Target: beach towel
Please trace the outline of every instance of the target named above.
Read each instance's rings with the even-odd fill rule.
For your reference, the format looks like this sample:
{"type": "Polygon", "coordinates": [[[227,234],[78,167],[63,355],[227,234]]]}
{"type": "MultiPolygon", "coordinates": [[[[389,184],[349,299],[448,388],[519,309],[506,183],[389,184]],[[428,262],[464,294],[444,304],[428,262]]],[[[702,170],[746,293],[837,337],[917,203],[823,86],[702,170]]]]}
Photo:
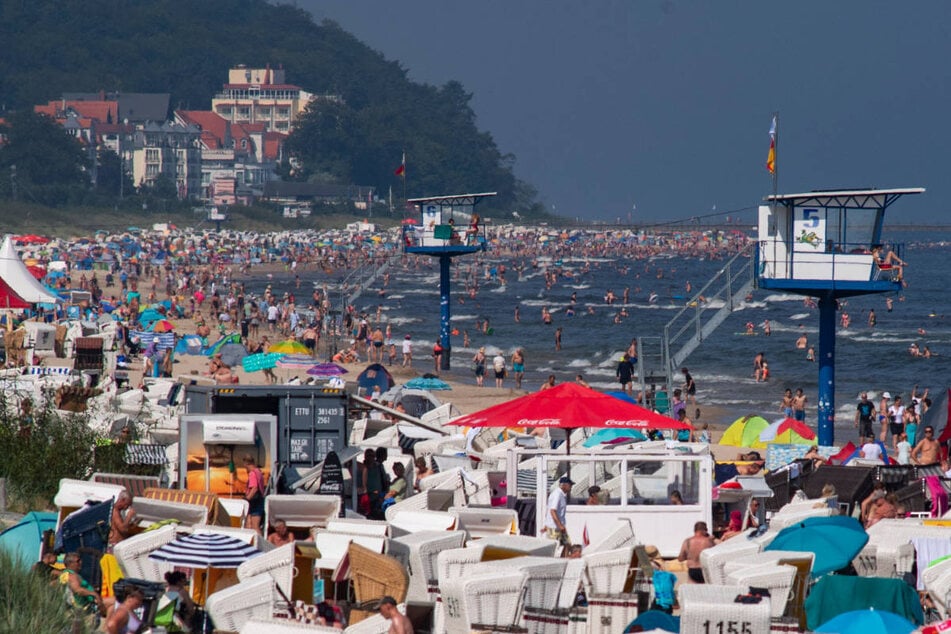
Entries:
{"type": "Polygon", "coordinates": [[[931,518],[942,518],[948,509],[948,496],[947,492],[942,485],[940,478],[934,475],[925,477],[925,481],[931,501],[931,518]]]}
{"type": "Polygon", "coordinates": [[[110,554],[104,554],[100,560],[100,567],[102,572],[101,591],[101,596],[104,598],[115,596],[113,589],[114,584],[118,581],[125,578],[114,555],[110,554]]]}
{"type": "Polygon", "coordinates": [[[947,537],[915,537],[910,539],[911,544],[915,547],[916,552],[917,574],[917,589],[924,592],[925,588],[923,581],[922,573],[929,565],[934,560],[951,555],[951,538],[947,537]]]}

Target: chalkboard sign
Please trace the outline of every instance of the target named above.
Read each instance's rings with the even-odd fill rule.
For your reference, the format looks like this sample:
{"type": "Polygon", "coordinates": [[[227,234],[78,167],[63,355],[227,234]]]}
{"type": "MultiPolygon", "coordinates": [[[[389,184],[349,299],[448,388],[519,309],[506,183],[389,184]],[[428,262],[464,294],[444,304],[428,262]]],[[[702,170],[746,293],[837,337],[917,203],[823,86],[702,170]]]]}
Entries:
{"type": "Polygon", "coordinates": [[[320,494],[339,495],[343,495],[344,491],[344,480],[342,468],[339,458],[336,452],[332,451],[325,456],[321,470],[320,483],[317,493],[320,494]]]}

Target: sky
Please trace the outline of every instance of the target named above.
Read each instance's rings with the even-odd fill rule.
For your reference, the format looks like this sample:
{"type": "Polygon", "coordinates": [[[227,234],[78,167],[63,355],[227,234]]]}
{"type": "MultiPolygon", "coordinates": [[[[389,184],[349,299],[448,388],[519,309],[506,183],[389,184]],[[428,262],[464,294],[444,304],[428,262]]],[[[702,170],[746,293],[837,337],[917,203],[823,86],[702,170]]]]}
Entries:
{"type": "Polygon", "coordinates": [[[941,0],[902,3],[891,0],[800,0],[793,2],[714,0],[482,0],[473,3],[439,0],[297,0],[296,5],[311,12],[317,21],[332,19],[387,59],[399,61],[414,81],[438,85],[457,79],[471,94],[479,128],[491,134],[502,152],[516,155],[516,176],[536,186],[544,203],[559,216],[592,220],[643,222],[720,214],[753,220],[755,206],[772,191],[772,180],[765,166],[772,113],[779,112],[778,185],[781,194],[833,188],[926,187],[925,195],[905,198],[890,209],[901,221],[947,223],[945,198],[951,195],[948,154],[951,142],[947,117],[951,91],[951,3],[941,0]]]}

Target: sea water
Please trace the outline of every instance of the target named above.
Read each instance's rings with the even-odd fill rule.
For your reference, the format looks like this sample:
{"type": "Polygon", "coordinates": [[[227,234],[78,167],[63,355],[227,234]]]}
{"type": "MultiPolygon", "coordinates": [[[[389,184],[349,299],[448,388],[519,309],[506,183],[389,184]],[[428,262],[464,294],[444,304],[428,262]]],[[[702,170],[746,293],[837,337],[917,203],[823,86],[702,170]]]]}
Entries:
{"type": "MultiPolygon", "coordinates": [[[[568,259],[560,263],[573,274],[547,290],[542,259],[536,268],[525,258],[521,277],[513,269],[514,260],[500,257],[490,249],[487,253],[456,258],[453,265],[452,326],[460,333],[452,338],[452,379],[475,383],[471,359],[482,345],[490,359],[499,350],[505,355],[509,369],[512,351],[523,347],[527,365],[522,389],[536,390],[550,373],[560,382],[572,380],[579,374],[595,389],[618,389],[615,372],[619,358],[634,337],[662,337],[664,326],[723,265],[725,260],[677,257],[635,261],[619,258],[568,259]],[[470,299],[461,274],[477,263],[478,293],[470,299]],[[631,289],[628,304],[606,305],[604,295],[610,288],[620,299],[625,287],[631,289]],[[507,265],[506,284],[483,273],[500,264],[507,265]],[[479,332],[475,325],[488,317],[491,335],[479,332]],[[552,324],[544,324],[540,313],[546,306],[552,314],[552,324]],[[575,316],[566,314],[572,293],[576,293],[575,316]],[[555,329],[562,328],[561,351],[555,351],[555,329]],[[615,314],[624,307],[630,315],[615,324],[615,314]],[[470,345],[463,348],[463,331],[469,333],[470,345]],[[515,322],[515,307],[519,307],[520,321],[515,322]]],[[[909,395],[913,386],[936,393],[951,386],[951,233],[892,233],[887,240],[904,243],[906,288],[901,292],[848,298],[841,309],[851,316],[851,327],[836,326],[836,442],[853,441],[852,420],[860,391],[909,395]],[[912,342],[937,354],[929,359],[912,357],[908,350],[912,342]],[[874,310],[878,321],[873,328],[868,325],[868,310],[874,310]],[[886,299],[892,299],[892,311],[887,310],[886,299]]],[[[801,333],[818,349],[818,309],[806,305],[802,296],[758,289],[685,361],[696,381],[698,407],[713,406],[726,413],[711,422],[725,423],[745,414],[760,414],[771,420],[781,418],[780,402],[784,389],[802,388],[808,399],[807,422],[815,426],[818,368],[795,344],[801,333]],[[769,362],[770,380],[758,383],[753,379],[753,356],[762,351],[769,362]],[[746,322],[755,324],[756,336],[744,335],[746,322]],[[762,325],[769,319],[772,335],[764,336],[762,325]]],[[[382,281],[364,292],[355,304],[358,311],[367,313],[373,325],[378,309],[384,326],[391,323],[398,350],[406,333],[413,336],[415,369],[432,372],[431,349],[439,334],[440,313],[438,260],[421,256],[418,266],[391,266],[390,282],[383,297],[378,294],[382,281]]],[[[295,291],[291,279],[251,279],[247,290],[258,293],[270,282],[275,292],[291,291],[305,301],[311,284],[334,283],[321,272],[302,272],[303,287],[295,291]]],[[[504,386],[515,385],[510,375],[504,386]]],[[[491,375],[485,385],[495,385],[491,375]]]]}

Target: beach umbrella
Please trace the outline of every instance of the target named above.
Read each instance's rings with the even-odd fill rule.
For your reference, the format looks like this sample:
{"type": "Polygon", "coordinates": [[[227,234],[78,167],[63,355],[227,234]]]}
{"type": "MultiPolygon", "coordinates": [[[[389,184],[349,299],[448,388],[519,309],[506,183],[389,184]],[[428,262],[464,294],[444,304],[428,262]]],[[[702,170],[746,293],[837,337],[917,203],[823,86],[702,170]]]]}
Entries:
{"type": "Polygon", "coordinates": [[[307,370],[307,374],[311,376],[322,377],[330,377],[343,375],[349,373],[346,369],[337,364],[328,362],[329,363],[318,363],[307,370]]]}
{"type": "Polygon", "coordinates": [[[771,424],[759,434],[759,441],[770,443],[769,442],[789,444],[812,444],[816,438],[816,433],[812,430],[804,423],[791,418],[787,418],[771,424]]]}
{"type": "Polygon", "coordinates": [[[453,420],[447,424],[465,427],[542,427],[564,429],[567,437],[573,429],[588,427],[633,430],[660,429],[690,429],[688,425],[641,407],[574,383],[563,383],[546,390],[542,390],[453,420]]]}
{"type": "Polygon", "coordinates": [[[647,436],[638,430],[626,429],[600,429],[589,437],[582,445],[588,448],[603,445],[620,444],[624,444],[648,440],[647,436]]]}
{"type": "Polygon", "coordinates": [[[237,538],[219,533],[207,532],[200,532],[180,536],[149,554],[149,558],[182,567],[195,568],[236,568],[248,559],[261,553],[258,549],[237,538]]]}
{"type": "Polygon", "coordinates": [[[253,372],[268,369],[273,369],[276,365],[278,360],[285,355],[278,353],[256,353],[244,357],[241,361],[243,369],[247,372],[253,372]]]}
{"type": "Polygon", "coordinates": [[[628,403],[638,405],[637,401],[634,397],[623,391],[612,391],[607,393],[608,395],[620,400],[628,403]]]}
{"type": "Polygon", "coordinates": [[[759,437],[762,432],[769,426],[769,422],[759,416],[750,415],[739,418],[725,430],[719,444],[736,446],[740,447],[765,448],[765,443],[761,441],[759,437]]]}
{"type": "Polygon", "coordinates": [[[152,323],[148,330],[153,332],[160,333],[164,333],[173,331],[176,327],[171,322],[165,319],[159,319],[152,323]]]}
{"type": "Polygon", "coordinates": [[[314,366],[316,363],[313,357],[308,354],[287,354],[278,360],[276,366],[281,369],[302,370],[307,370],[314,366]]]}
{"type": "Polygon", "coordinates": [[[311,351],[301,343],[293,339],[288,339],[283,341],[275,343],[268,348],[268,352],[286,354],[296,354],[309,355],[311,351]]]}
{"type": "Polygon", "coordinates": [[[891,612],[872,608],[867,610],[858,610],[842,613],[818,627],[813,631],[841,634],[909,634],[915,631],[917,626],[903,617],[891,612]]]}
{"type": "Polygon", "coordinates": [[[811,552],[815,554],[815,559],[812,572],[816,577],[845,568],[857,555],[868,541],[869,536],[857,520],[848,516],[832,516],[828,517],[811,517],[782,529],[764,550],[777,550],[811,552]]]}
{"type": "Polygon", "coordinates": [[[406,382],[405,387],[413,389],[419,389],[431,391],[448,390],[452,389],[450,384],[438,378],[430,377],[416,377],[406,382]]]}

